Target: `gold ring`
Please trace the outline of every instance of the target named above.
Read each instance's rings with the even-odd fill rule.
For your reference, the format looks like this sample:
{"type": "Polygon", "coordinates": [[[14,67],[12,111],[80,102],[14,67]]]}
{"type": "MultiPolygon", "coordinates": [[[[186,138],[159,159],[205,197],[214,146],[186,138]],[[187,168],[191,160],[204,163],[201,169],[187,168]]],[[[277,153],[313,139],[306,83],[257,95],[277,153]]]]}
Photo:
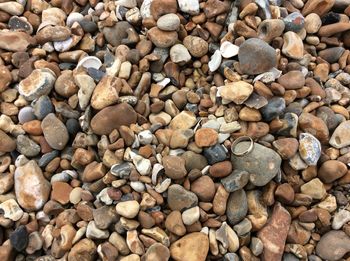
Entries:
{"type": "Polygon", "coordinates": [[[241,136],[234,141],[231,146],[231,151],[234,155],[238,156],[242,156],[247,154],[251,152],[254,146],[254,142],[252,138],[248,136],[241,136]],[[239,143],[243,141],[250,141],[250,144],[246,151],[240,152],[235,151],[235,148],[238,143],[239,143]]]}

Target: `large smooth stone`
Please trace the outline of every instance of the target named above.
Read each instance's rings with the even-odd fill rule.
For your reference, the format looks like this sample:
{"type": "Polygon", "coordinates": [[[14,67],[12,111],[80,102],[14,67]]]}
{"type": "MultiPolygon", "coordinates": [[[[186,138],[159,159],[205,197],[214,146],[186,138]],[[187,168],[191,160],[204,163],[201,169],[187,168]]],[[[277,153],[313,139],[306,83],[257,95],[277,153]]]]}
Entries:
{"type": "Polygon", "coordinates": [[[321,257],[324,260],[334,261],[339,260],[347,253],[350,251],[350,238],[342,231],[336,231],[332,230],[323,235],[318,243],[316,247],[316,251],[317,255],[321,257]]]}
{"type": "Polygon", "coordinates": [[[91,127],[94,133],[100,135],[106,135],[112,132],[112,130],[117,129],[121,126],[128,126],[134,123],[136,123],[137,119],[137,115],[133,108],[129,104],[125,103],[121,103],[116,105],[107,107],[98,112],[91,120],[91,127]]]}
{"type": "MultiPolygon", "coordinates": [[[[253,150],[249,153],[245,155],[241,156],[236,156],[232,153],[231,161],[235,169],[247,171],[250,175],[250,182],[256,186],[264,186],[276,176],[280,168],[281,164],[281,158],[278,153],[273,150],[259,144],[255,142],[253,150]]],[[[237,144],[236,147],[237,151],[244,151],[244,148],[248,148],[251,142],[244,141],[237,144]]]]}

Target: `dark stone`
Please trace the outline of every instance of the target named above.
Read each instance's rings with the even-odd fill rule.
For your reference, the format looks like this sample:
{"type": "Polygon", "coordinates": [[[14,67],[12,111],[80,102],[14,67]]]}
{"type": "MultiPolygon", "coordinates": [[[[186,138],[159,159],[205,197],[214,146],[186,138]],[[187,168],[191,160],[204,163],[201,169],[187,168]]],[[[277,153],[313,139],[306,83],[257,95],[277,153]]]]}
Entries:
{"type": "Polygon", "coordinates": [[[234,225],[244,219],[244,218],[247,214],[248,210],[248,206],[246,194],[244,190],[240,189],[230,194],[227,203],[226,213],[228,221],[231,225],[234,225]]]}
{"type": "Polygon", "coordinates": [[[290,31],[299,32],[300,30],[304,28],[304,18],[301,13],[297,12],[293,12],[284,18],[283,20],[285,24],[285,31],[290,31]]]}
{"type": "Polygon", "coordinates": [[[124,21],[119,21],[112,27],[104,27],[103,29],[103,33],[107,42],[111,44],[113,46],[117,46],[121,44],[123,40],[124,38],[125,40],[128,36],[128,32],[127,34],[128,29],[131,29],[132,27],[128,22],[124,21]]]}
{"type": "Polygon", "coordinates": [[[80,130],[80,126],[78,120],[74,119],[68,119],[66,123],[66,125],[68,132],[71,136],[75,136],[79,131],[80,130]]]}
{"type": "Polygon", "coordinates": [[[240,46],[238,55],[239,61],[239,66],[244,74],[254,75],[262,73],[268,71],[272,68],[276,66],[276,52],[274,48],[273,48],[263,40],[256,38],[251,38],[245,41],[240,46]]]}
{"type": "Polygon", "coordinates": [[[276,132],[278,135],[290,137],[290,136],[295,137],[297,136],[298,118],[298,117],[296,114],[292,113],[285,113],[285,114],[281,120],[283,124],[281,128],[276,132]]]}
{"type": "Polygon", "coordinates": [[[338,23],[340,20],[340,15],[338,13],[330,12],[326,14],[321,18],[322,23],[323,27],[325,25],[333,24],[334,23],[338,23]]]}
{"type": "Polygon", "coordinates": [[[104,76],[105,74],[106,73],[102,71],[91,67],[90,66],[87,70],[88,74],[93,78],[95,82],[99,82],[104,76]]]}
{"type": "Polygon", "coordinates": [[[217,144],[215,145],[204,149],[203,154],[207,160],[210,165],[212,165],[215,163],[223,161],[226,159],[226,151],[222,144],[217,144]]]}
{"type": "Polygon", "coordinates": [[[274,97],[269,100],[267,105],[261,108],[260,111],[265,121],[270,121],[278,117],[283,114],[286,106],[285,104],[285,100],[283,98],[279,97],[274,97]]]}
{"type": "Polygon", "coordinates": [[[346,50],[342,47],[331,47],[333,48],[328,48],[318,52],[318,55],[323,59],[330,63],[336,63],[344,52],[346,50]]]}
{"type": "Polygon", "coordinates": [[[32,103],[32,104],[34,111],[34,115],[40,120],[44,119],[49,113],[53,113],[54,112],[54,108],[49,97],[47,96],[42,96],[37,100],[32,103]]]}
{"type": "Polygon", "coordinates": [[[112,174],[120,178],[125,178],[129,177],[131,171],[131,167],[129,163],[124,163],[117,165],[113,165],[110,171],[111,171],[112,174]]]}
{"type": "Polygon", "coordinates": [[[236,169],[228,176],[222,179],[221,178],[221,183],[222,183],[224,187],[227,192],[233,192],[237,190],[241,189],[248,183],[249,179],[249,173],[246,171],[242,170],[238,170],[236,169]]]}
{"type": "Polygon", "coordinates": [[[97,31],[98,29],[97,24],[94,22],[86,19],[82,19],[84,20],[79,21],[79,23],[83,30],[87,33],[93,33],[97,31]]]}
{"type": "Polygon", "coordinates": [[[13,248],[19,252],[23,251],[27,246],[28,244],[28,237],[29,235],[27,230],[25,226],[21,225],[10,235],[10,241],[13,248]]]}
{"type": "Polygon", "coordinates": [[[45,167],[55,158],[59,156],[59,151],[55,150],[52,151],[47,153],[46,153],[43,155],[41,157],[38,162],[38,165],[41,167],[45,167]]]}

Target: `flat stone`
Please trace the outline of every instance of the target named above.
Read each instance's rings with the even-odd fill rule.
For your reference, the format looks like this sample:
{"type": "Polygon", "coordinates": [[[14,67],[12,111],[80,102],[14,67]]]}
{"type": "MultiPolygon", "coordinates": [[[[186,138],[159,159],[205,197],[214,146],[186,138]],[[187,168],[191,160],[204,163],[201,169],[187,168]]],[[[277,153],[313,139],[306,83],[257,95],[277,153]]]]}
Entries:
{"type": "Polygon", "coordinates": [[[276,53],[274,49],[264,41],[257,38],[252,38],[245,41],[240,45],[238,54],[239,64],[240,68],[244,74],[252,75],[256,75],[270,70],[271,69],[276,66],[276,53]]]}
{"type": "Polygon", "coordinates": [[[177,261],[187,260],[196,261],[205,261],[207,254],[209,250],[209,241],[208,236],[203,233],[199,232],[195,232],[189,234],[174,242],[170,247],[170,254],[173,259],[177,261]]]}
{"type": "Polygon", "coordinates": [[[119,129],[119,127],[123,125],[125,126],[129,126],[133,123],[136,123],[137,117],[136,113],[130,105],[126,103],[122,103],[116,105],[107,107],[98,112],[91,120],[91,127],[94,132],[99,135],[105,135],[111,133],[115,129],[119,129]],[[128,115],[128,118],[123,116],[128,115]]]}
{"type": "Polygon", "coordinates": [[[293,70],[295,71],[290,71],[287,73],[278,78],[278,82],[286,89],[288,90],[292,90],[299,89],[303,87],[305,83],[305,78],[302,72],[301,71],[297,71],[293,70]]]}
{"type": "MultiPolygon", "coordinates": [[[[241,156],[236,156],[232,153],[231,161],[235,169],[240,170],[247,171],[250,175],[250,182],[257,186],[264,186],[272,179],[276,176],[280,168],[281,164],[281,157],[276,152],[271,149],[261,145],[255,142],[253,150],[249,153],[245,155],[241,156]]],[[[248,146],[249,146],[249,142],[244,141],[237,144],[236,148],[240,151],[248,146]]]]}
{"type": "Polygon", "coordinates": [[[289,228],[291,221],[291,217],[288,211],[284,208],[278,203],[274,207],[272,215],[270,219],[266,225],[258,232],[258,237],[262,242],[264,246],[262,257],[265,260],[281,260],[284,250],[284,248],[289,228]]]}
{"type": "Polygon", "coordinates": [[[304,184],[300,187],[300,189],[302,193],[310,196],[314,199],[320,200],[320,199],[324,198],[327,193],[322,182],[321,182],[319,178],[316,178],[304,184]]]}
{"type": "Polygon", "coordinates": [[[36,42],[34,38],[28,34],[24,32],[16,32],[0,30],[0,48],[8,51],[17,52],[22,52],[26,51],[29,46],[32,45],[36,44],[36,42]],[[15,43],[17,44],[12,44],[15,43]]]}
{"type": "Polygon", "coordinates": [[[245,102],[253,92],[253,86],[250,84],[246,82],[242,81],[239,81],[235,82],[227,83],[225,86],[221,87],[220,94],[223,99],[230,101],[232,101],[237,104],[241,104],[245,102]]]}

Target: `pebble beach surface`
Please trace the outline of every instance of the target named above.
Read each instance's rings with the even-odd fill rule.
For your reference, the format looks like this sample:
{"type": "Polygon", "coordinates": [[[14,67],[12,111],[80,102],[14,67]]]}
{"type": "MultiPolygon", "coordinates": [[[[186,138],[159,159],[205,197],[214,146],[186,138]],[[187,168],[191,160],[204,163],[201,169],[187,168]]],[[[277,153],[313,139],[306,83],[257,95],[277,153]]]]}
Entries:
{"type": "Polygon", "coordinates": [[[0,0],[0,261],[169,261],[295,261],[350,260],[350,0],[284,0],[103,0],[0,0]]]}

